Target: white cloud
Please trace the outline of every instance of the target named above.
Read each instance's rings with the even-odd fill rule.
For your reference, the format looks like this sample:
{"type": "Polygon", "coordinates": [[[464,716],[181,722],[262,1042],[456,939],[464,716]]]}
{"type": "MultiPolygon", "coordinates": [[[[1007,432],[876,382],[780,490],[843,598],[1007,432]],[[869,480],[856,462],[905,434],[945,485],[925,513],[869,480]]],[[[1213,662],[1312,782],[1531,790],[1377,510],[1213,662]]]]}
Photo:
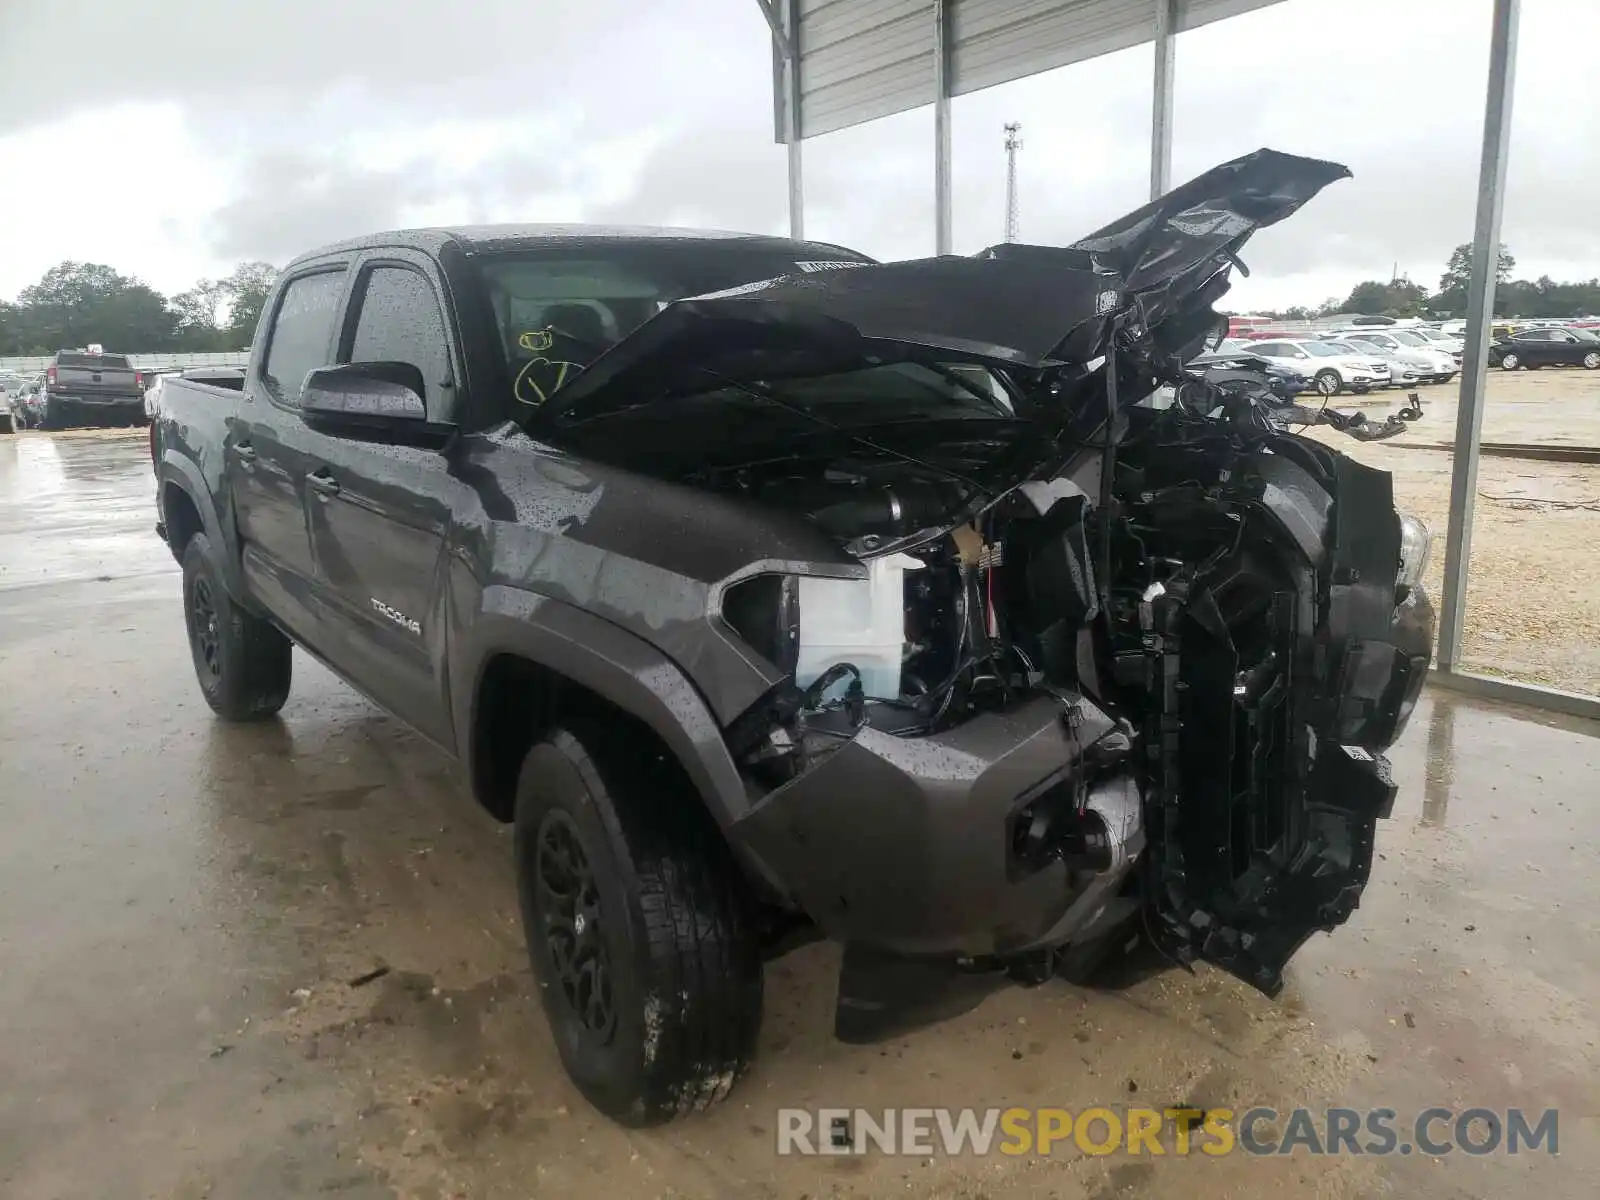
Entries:
{"type": "MultiPolygon", "coordinates": [[[[769,37],[753,0],[704,0],[693,6],[646,7],[613,0],[579,6],[488,0],[461,10],[428,5],[397,20],[387,0],[222,6],[191,0],[108,7],[89,0],[56,0],[50,5],[0,5],[0,166],[12,219],[0,228],[0,295],[11,295],[60,258],[104,260],[169,292],[244,258],[281,259],[326,240],[389,225],[507,220],[597,220],[705,224],[774,232],[786,230],[784,150],[772,142],[769,37]],[[94,26],[72,89],[37,88],[34,64],[73,29],[94,26]],[[127,174],[106,187],[50,177],[64,147],[86,147],[127,174]]],[[[1248,248],[1254,274],[1229,299],[1243,308],[1315,302],[1396,268],[1431,286],[1452,246],[1471,237],[1490,0],[1293,0],[1181,36],[1177,55],[1176,178],[1262,145],[1346,161],[1356,173],[1248,248]]],[[[1068,241],[1141,202],[1146,188],[1151,51],[1145,46],[959,99],[954,103],[955,248],[970,252],[1002,236],[1004,178],[1001,124],[1022,121],[1022,234],[1031,241],[1068,241]]],[[[1505,232],[1522,274],[1577,278],[1600,273],[1600,127],[1590,57],[1600,38],[1600,5],[1590,0],[1526,0],[1505,232]]],[[[805,147],[808,234],[892,259],[933,251],[932,120],[927,108],[814,140],[805,147]]]]}

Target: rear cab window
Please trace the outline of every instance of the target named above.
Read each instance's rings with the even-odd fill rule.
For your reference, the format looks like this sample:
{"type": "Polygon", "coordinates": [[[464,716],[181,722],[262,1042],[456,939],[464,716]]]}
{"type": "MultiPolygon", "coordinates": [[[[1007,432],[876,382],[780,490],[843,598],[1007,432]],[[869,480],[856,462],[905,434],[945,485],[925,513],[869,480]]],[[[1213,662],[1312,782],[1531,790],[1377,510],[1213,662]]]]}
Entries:
{"type": "Polygon", "coordinates": [[[264,381],[278,402],[298,406],[304,379],[308,372],[330,362],[334,323],[338,313],[346,276],[344,267],[316,271],[295,277],[284,286],[273,318],[262,373],[264,381]]]}
{"type": "Polygon", "coordinates": [[[80,352],[64,352],[56,355],[56,367],[61,368],[112,369],[130,369],[129,359],[124,355],[110,354],[95,354],[80,352]]]}

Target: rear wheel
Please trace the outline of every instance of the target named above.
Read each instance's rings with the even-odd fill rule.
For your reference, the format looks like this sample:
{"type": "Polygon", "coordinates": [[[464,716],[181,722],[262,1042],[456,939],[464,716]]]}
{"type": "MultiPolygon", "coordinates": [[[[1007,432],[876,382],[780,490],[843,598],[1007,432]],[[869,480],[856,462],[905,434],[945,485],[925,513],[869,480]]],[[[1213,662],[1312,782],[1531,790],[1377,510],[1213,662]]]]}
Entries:
{"type": "Polygon", "coordinates": [[[1600,369],[1600,352],[1595,352],[1591,351],[1584,356],[1582,363],[1585,368],[1591,370],[1600,369]]]}
{"type": "Polygon", "coordinates": [[[1519,355],[1513,352],[1508,352],[1501,357],[1500,364],[1501,368],[1508,371],[1515,370],[1522,364],[1519,355]]]}
{"type": "Polygon", "coordinates": [[[191,535],[182,557],[184,609],[193,662],[202,693],[214,711],[230,721],[262,720],[279,712],[287,697],[291,682],[291,644],[282,633],[266,621],[240,608],[224,589],[208,539],[202,532],[191,535]]]}
{"type": "Polygon", "coordinates": [[[632,1126],[654,1125],[709,1106],[726,1096],[753,1056],[762,1010],[762,968],[752,902],[720,833],[700,809],[698,797],[657,756],[639,754],[638,736],[596,726],[556,732],[530,749],[520,773],[515,814],[515,854],[524,933],[542,1001],[566,1072],[588,1100],[611,1118],[632,1126]]]}
{"type": "Polygon", "coordinates": [[[1322,395],[1328,397],[1338,395],[1343,389],[1344,384],[1341,376],[1335,371],[1331,369],[1325,369],[1320,371],[1315,375],[1313,383],[1316,391],[1322,395]]]}

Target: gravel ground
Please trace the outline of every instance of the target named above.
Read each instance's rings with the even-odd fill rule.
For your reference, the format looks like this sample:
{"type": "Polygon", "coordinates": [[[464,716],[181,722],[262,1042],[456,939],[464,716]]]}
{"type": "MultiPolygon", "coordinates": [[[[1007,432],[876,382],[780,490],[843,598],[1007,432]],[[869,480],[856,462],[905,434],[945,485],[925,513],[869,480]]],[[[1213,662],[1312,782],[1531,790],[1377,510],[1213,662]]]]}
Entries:
{"type": "MultiPolygon", "coordinates": [[[[1468,670],[1600,695],[1600,555],[1600,465],[1481,457],[1470,564],[1463,664],[1468,670]]],[[[1483,440],[1600,446],[1600,372],[1549,369],[1538,372],[1490,372],[1483,440]]],[[[1440,596],[1453,454],[1409,448],[1407,444],[1449,442],[1454,436],[1457,387],[1423,389],[1426,418],[1394,441],[1362,444],[1324,429],[1317,436],[1362,461],[1393,472],[1398,504],[1426,522],[1435,537],[1426,586],[1434,597],[1440,596]]],[[[1399,391],[1358,406],[1371,413],[1399,407],[1399,391]]],[[[1348,409],[1347,396],[1334,403],[1348,409]]]]}

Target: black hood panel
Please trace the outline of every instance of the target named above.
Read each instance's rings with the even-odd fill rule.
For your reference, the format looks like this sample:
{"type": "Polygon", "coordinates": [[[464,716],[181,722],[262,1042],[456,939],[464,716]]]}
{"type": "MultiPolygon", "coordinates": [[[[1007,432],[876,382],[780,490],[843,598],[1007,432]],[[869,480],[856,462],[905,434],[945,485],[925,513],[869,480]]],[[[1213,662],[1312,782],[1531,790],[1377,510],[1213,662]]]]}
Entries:
{"type": "Polygon", "coordinates": [[[711,390],[727,384],[837,373],[905,359],[973,362],[1026,371],[1090,362],[1105,353],[1114,327],[1127,326],[1149,354],[1175,353],[1212,319],[1210,305],[1226,288],[1227,275],[1240,247],[1255,230],[1283,219],[1348,170],[1338,164],[1262,150],[1217,167],[1067,248],[1002,244],[968,258],[949,256],[888,264],[831,267],[674,302],[600,357],[546,403],[534,420],[551,430],[649,403],[669,394],[711,390]]]}

